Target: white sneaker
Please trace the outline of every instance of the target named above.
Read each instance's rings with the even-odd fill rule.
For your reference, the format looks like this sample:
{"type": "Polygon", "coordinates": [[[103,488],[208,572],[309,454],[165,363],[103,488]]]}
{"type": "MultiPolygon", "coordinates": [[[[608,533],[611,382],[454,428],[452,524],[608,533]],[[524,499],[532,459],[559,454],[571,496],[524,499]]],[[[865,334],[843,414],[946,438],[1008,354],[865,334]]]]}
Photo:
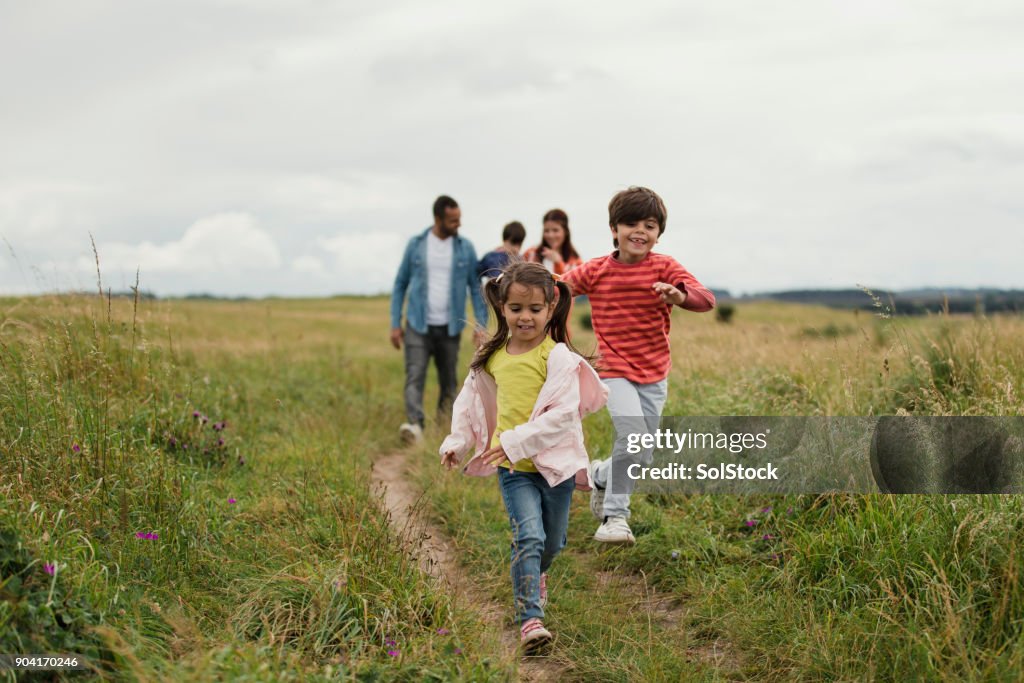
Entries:
{"type": "Polygon", "coordinates": [[[553,640],[553,636],[544,626],[542,621],[538,618],[533,618],[526,621],[521,627],[521,647],[524,655],[529,656],[536,655],[544,653],[551,644],[553,640]]]}
{"type": "Polygon", "coordinates": [[[605,490],[597,487],[595,476],[595,470],[600,461],[590,461],[588,464],[588,469],[592,486],[590,493],[590,509],[594,517],[598,520],[604,520],[603,509],[605,495],[605,490]]]}
{"type": "Polygon", "coordinates": [[[598,528],[594,536],[594,540],[602,543],[631,545],[635,543],[635,538],[631,531],[627,521],[625,517],[608,517],[604,523],[598,528]]]}
{"type": "Polygon", "coordinates": [[[420,425],[412,423],[404,423],[400,426],[399,433],[404,443],[411,444],[420,444],[423,440],[423,432],[420,425]]]}

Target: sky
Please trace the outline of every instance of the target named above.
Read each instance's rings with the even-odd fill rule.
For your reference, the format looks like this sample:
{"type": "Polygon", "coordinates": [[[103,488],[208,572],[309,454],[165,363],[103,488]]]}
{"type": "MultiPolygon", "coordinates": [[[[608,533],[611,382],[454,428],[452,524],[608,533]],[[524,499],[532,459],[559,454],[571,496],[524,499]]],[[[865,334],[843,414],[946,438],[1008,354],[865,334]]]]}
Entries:
{"type": "Polygon", "coordinates": [[[611,251],[606,204],[617,191],[636,184],[656,189],[668,206],[667,229],[655,250],[674,256],[707,286],[736,294],[800,288],[913,288],[927,286],[1024,288],[1024,5],[1012,0],[982,2],[688,1],[578,2],[334,2],[326,0],[0,1],[0,294],[96,289],[95,241],[104,286],[123,291],[135,283],[156,295],[308,296],[389,292],[407,239],[432,223],[431,207],[438,194],[450,194],[462,206],[462,233],[481,255],[499,244],[502,226],[514,219],[526,225],[528,246],[540,240],[542,214],[556,206],[568,212],[574,242],[584,259],[611,251]]]}

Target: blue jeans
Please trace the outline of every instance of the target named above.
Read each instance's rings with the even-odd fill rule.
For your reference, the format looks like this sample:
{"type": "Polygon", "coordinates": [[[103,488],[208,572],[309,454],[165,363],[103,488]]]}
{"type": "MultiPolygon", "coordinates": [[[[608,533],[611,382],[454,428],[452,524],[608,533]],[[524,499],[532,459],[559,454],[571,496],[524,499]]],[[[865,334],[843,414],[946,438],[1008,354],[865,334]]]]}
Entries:
{"type": "Polygon", "coordinates": [[[647,465],[653,461],[653,449],[643,449],[637,454],[628,453],[630,433],[654,433],[659,427],[661,414],[667,395],[668,379],[648,384],[638,384],[624,378],[612,378],[603,380],[609,391],[607,407],[612,419],[616,434],[611,457],[596,463],[594,467],[594,484],[607,490],[604,500],[603,515],[630,518],[630,496],[636,483],[626,475],[629,465],[636,463],[647,465]]]}
{"type": "Polygon", "coordinates": [[[532,618],[543,618],[544,612],[540,605],[540,575],[548,570],[553,560],[565,545],[571,499],[576,484],[573,477],[551,488],[541,474],[530,472],[510,472],[506,467],[498,467],[499,486],[509,515],[512,532],[511,555],[511,570],[517,623],[521,624],[532,618]]]}

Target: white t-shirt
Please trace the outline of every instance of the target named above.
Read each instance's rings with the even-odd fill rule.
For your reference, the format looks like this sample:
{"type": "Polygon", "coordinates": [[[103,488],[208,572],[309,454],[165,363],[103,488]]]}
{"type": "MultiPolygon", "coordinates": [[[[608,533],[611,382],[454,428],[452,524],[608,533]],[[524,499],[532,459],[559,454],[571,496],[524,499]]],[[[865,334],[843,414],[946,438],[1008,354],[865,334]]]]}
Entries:
{"type": "Polygon", "coordinates": [[[428,325],[448,325],[450,317],[450,303],[454,242],[454,238],[439,239],[431,229],[427,237],[427,309],[426,316],[428,325]]]}

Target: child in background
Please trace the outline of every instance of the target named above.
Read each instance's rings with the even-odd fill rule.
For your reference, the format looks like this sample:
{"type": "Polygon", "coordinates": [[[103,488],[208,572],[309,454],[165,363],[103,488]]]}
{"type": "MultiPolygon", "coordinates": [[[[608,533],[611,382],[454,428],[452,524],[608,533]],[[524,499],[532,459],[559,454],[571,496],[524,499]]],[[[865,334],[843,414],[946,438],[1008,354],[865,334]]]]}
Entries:
{"type": "Polygon", "coordinates": [[[470,449],[476,452],[462,469],[469,475],[498,474],[499,485],[512,528],[511,569],[517,623],[521,629],[521,643],[525,654],[539,654],[554,638],[542,623],[548,596],[546,572],[565,544],[571,496],[576,487],[589,489],[588,456],[583,443],[582,417],[603,407],[608,393],[592,366],[568,342],[568,317],[571,306],[571,292],[539,263],[513,263],[484,286],[484,296],[497,316],[498,328],[494,336],[479,349],[454,407],[451,433],[440,446],[441,463],[451,470],[470,449]]]}
{"type": "Polygon", "coordinates": [[[477,277],[485,281],[495,277],[511,262],[518,259],[521,247],[525,239],[526,232],[524,226],[518,221],[509,222],[504,228],[502,233],[503,245],[483,256],[477,265],[477,277]]]}
{"type": "Polygon", "coordinates": [[[566,274],[563,281],[571,287],[574,295],[588,295],[591,303],[592,322],[601,358],[601,377],[609,389],[608,408],[617,434],[610,459],[591,462],[591,512],[602,522],[593,539],[604,543],[631,544],[636,542],[628,523],[630,496],[635,482],[625,475],[631,463],[649,464],[654,456],[651,448],[631,456],[626,449],[629,434],[656,431],[667,394],[667,378],[671,365],[669,338],[672,305],[696,312],[710,311],[715,305],[714,295],[672,257],[651,252],[665,228],[667,212],[661,197],[647,188],[632,187],[615,195],[609,205],[609,220],[615,251],[607,256],[595,258],[566,274]]]}

